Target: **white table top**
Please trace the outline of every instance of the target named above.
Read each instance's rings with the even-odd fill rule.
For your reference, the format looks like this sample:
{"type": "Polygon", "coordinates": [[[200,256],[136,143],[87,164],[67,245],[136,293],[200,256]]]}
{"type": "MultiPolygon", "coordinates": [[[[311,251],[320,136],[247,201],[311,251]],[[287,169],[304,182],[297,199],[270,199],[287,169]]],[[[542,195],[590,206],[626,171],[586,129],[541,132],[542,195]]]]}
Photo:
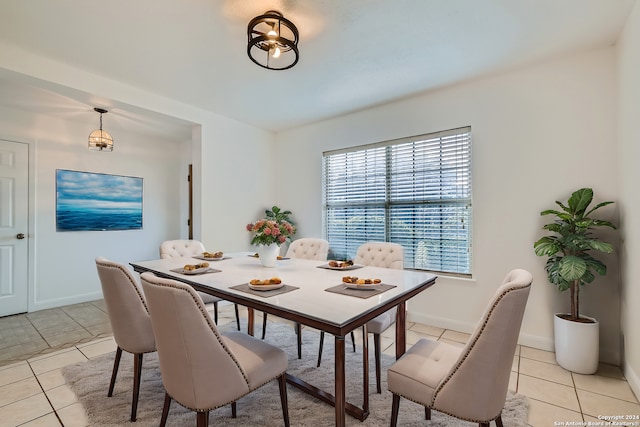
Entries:
{"type": "MultiPolygon", "coordinates": [[[[249,252],[225,254],[229,258],[219,261],[209,261],[210,267],[221,270],[220,272],[198,275],[185,275],[172,272],[169,270],[183,267],[186,264],[196,264],[203,261],[188,257],[145,261],[130,263],[136,268],[144,270],[148,269],[179,280],[208,287],[214,295],[224,298],[230,294],[247,301],[253,301],[256,309],[272,307],[337,326],[342,326],[394,299],[407,294],[435,281],[437,276],[423,271],[401,270],[365,266],[359,269],[338,271],[316,267],[327,264],[323,261],[299,259],[278,260],[275,268],[266,268],[261,265],[259,259],[251,257],[249,252]],[[356,276],[362,278],[380,278],[382,283],[397,286],[370,298],[361,298],[328,292],[325,289],[341,284],[343,276],[356,276]],[[235,290],[229,287],[249,282],[252,279],[266,279],[277,276],[285,284],[300,288],[289,292],[266,298],[235,290]]],[[[372,292],[366,290],[358,292],[372,292]]]]}

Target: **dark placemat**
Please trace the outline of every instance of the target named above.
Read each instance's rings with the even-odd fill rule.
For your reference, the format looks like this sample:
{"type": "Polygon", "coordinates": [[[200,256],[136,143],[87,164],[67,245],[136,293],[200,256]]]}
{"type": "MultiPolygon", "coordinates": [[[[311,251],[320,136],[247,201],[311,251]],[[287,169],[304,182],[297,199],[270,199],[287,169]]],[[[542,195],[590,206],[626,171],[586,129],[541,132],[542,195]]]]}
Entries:
{"type": "Polygon", "coordinates": [[[396,287],[395,285],[382,284],[378,285],[375,289],[355,289],[349,288],[343,284],[335,286],[325,289],[325,291],[330,292],[351,296],[365,299],[379,294],[396,287]]]}
{"type": "Polygon", "coordinates": [[[243,284],[237,285],[229,287],[229,289],[232,289],[258,296],[266,298],[285,293],[295,290],[300,288],[293,286],[284,284],[284,286],[278,289],[269,290],[265,291],[260,291],[254,290],[250,288],[248,283],[243,284]]]}
{"type": "Polygon", "coordinates": [[[333,267],[327,264],[322,264],[324,265],[317,266],[317,268],[322,268],[330,270],[339,271],[344,271],[358,269],[364,267],[361,265],[354,265],[347,267],[341,267],[343,268],[337,267],[333,267]]]}
{"type": "Polygon", "coordinates": [[[189,276],[199,275],[213,273],[221,272],[221,270],[216,269],[212,268],[208,268],[208,269],[201,272],[193,273],[189,273],[185,272],[184,268],[175,268],[177,269],[172,269],[169,271],[189,276]]]}

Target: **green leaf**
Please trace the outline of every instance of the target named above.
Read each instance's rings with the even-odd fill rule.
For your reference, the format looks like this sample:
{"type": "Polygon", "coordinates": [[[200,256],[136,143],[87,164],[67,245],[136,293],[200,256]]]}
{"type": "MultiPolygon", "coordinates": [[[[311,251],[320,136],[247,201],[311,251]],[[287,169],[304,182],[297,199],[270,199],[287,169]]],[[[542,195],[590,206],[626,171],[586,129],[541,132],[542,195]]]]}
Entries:
{"type": "Polygon", "coordinates": [[[550,256],[556,254],[560,250],[555,238],[552,236],[545,236],[540,239],[534,243],[534,248],[536,255],[541,256],[550,256]]]}
{"type": "Polygon", "coordinates": [[[582,280],[583,276],[587,270],[587,263],[581,258],[577,256],[573,255],[569,255],[562,258],[559,262],[558,271],[560,276],[565,280],[569,282],[576,280],[582,280]]]}
{"type": "Polygon", "coordinates": [[[589,243],[589,248],[595,250],[605,253],[612,253],[613,251],[613,247],[611,244],[597,240],[593,239],[591,239],[587,242],[589,243]]]}
{"type": "Polygon", "coordinates": [[[589,216],[591,213],[600,208],[607,205],[615,203],[612,201],[605,201],[607,202],[602,202],[598,204],[590,210],[587,212],[585,216],[589,216]]]}
{"type": "Polygon", "coordinates": [[[593,199],[593,190],[590,188],[583,188],[574,192],[571,196],[568,201],[569,208],[571,212],[577,216],[582,217],[586,209],[593,199]]]}

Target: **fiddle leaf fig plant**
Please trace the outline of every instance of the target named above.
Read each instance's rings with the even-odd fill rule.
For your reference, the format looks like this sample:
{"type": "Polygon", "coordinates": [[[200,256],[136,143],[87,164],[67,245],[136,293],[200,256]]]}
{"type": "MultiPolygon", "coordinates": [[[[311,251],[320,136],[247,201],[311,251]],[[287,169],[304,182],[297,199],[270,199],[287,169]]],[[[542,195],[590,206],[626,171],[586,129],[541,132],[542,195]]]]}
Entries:
{"type": "Polygon", "coordinates": [[[536,255],[548,257],[545,268],[550,282],[558,287],[560,291],[570,290],[571,304],[571,313],[567,320],[580,321],[579,310],[579,297],[580,287],[593,281],[596,273],[602,276],[606,275],[607,269],[605,264],[592,256],[592,252],[613,253],[613,246],[609,243],[600,240],[593,236],[592,231],[597,228],[602,227],[617,228],[611,222],[590,217],[594,212],[604,206],[614,203],[610,201],[600,203],[589,210],[589,207],[593,200],[593,190],[589,188],[582,188],[572,193],[566,204],[556,201],[561,210],[548,209],[541,212],[541,216],[552,215],[556,217],[554,222],[544,225],[543,229],[552,232],[552,235],[542,237],[533,244],[536,255]]]}

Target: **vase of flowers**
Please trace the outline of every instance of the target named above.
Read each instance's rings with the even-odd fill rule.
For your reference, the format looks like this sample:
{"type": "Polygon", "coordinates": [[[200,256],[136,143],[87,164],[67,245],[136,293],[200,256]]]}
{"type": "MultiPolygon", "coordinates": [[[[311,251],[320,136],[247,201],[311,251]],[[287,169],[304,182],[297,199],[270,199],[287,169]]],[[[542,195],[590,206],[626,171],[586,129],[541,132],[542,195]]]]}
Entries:
{"type": "Polygon", "coordinates": [[[246,229],[253,235],[251,243],[257,246],[258,255],[263,266],[268,267],[275,267],[276,262],[280,249],[280,245],[291,239],[296,230],[294,225],[289,220],[290,211],[281,211],[277,206],[273,206],[271,210],[265,210],[266,218],[247,224],[246,229]]]}

